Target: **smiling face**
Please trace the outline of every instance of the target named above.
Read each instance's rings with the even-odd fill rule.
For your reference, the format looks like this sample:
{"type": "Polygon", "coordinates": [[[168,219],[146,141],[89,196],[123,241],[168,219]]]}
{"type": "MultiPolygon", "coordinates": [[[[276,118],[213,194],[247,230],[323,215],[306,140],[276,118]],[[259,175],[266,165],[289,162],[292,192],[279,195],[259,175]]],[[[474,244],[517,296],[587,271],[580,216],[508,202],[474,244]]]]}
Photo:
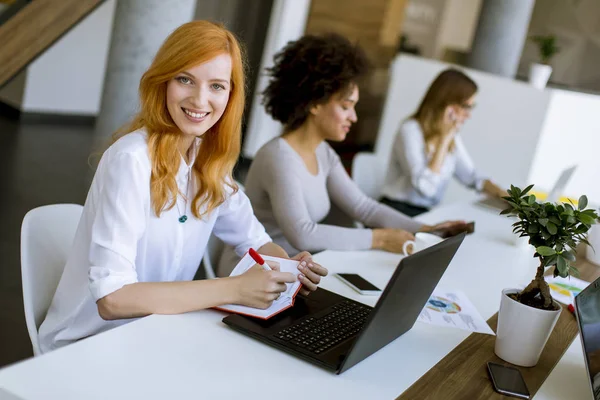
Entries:
{"type": "Polygon", "coordinates": [[[167,107],[171,117],[182,133],[187,136],[200,137],[210,129],[222,116],[227,105],[231,89],[232,60],[228,54],[221,54],[206,62],[188,69],[178,74],[167,83],[167,107]]]}
{"type": "Polygon", "coordinates": [[[357,86],[353,85],[351,89],[337,93],[331,97],[327,103],[318,105],[311,109],[311,117],[314,123],[323,139],[338,142],[344,141],[350,129],[351,125],[357,121],[355,106],[359,99],[359,91],[357,86]]]}

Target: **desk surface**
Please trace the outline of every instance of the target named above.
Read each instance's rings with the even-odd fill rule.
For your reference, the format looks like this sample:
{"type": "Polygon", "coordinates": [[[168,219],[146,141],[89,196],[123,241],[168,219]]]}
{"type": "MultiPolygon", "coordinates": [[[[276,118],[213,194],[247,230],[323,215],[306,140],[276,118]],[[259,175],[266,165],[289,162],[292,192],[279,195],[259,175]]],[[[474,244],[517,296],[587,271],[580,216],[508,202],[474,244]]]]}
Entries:
{"type": "MultiPolygon", "coordinates": [[[[276,398],[297,399],[363,398],[394,399],[408,388],[470,334],[466,331],[429,325],[417,322],[411,330],[384,348],[343,374],[338,376],[231,330],[220,321],[226,313],[211,310],[171,316],[152,315],[40,357],[0,370],[0,385],[26,400],[43,399],[109,399],[220,398],[267,399],[276,398]]],[[[448,219],[476,220],[476,233],[467,237],[439,284],[440,288],[461,290],[467,295],[486,320],[498,311],[501,289],[527,284],[535,273],[536,264],[529,249],[515,245],[510,226],[511,221],[488,210],[465,204],[442,207],[422,217],[423,222],[435,222],[448,219]]],[[[357,272],[377,285],[384,286],[401,258],[397,255],[378,251],[350,252],[326,251],[315,256],[316,260],[332,272],[357,272]]],[[[588,399],[587,382],[579,340],[577,338],[536,396],[537,400],[564,399],[588,399]]],[[[323,280],[322,287],[373,306],[377,297],[358,295],[331,275],[323,280]]]]}

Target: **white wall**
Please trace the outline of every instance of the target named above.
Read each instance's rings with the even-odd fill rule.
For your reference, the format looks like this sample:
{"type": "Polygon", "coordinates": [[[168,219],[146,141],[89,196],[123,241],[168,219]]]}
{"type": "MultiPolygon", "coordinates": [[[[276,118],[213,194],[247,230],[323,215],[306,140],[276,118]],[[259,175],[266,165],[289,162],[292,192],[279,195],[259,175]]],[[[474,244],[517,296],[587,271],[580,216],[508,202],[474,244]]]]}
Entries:
{"type": "Polygon", "coordinates": [[[270,23],[259,69],[259,75],[250,112],[246,137],[243,148],[243,156],[253,158],[257,151],[268,141],[281,134],[283,127],[279,122],[273,120],[265,111],[261,103],[260,93],[267,87],[268,79],[264,72],[266,68],[272,65],[274,54],[284,47],[287,42],[300,38],[304,33],[307,18],[310,7],[310,0],[275,0],[272,10],[270,23]]]}
{"type": "Polygon", "coordinates": [[[442,26],[441,22],[446,12],[446,9],[449,4],[447,0],[410,0],[406,6],[405,15],[401,25],[402,33],[408,38],[408,42],[411,46],[415,45],[419,48],[421,56],[429,58],[435,57],[439,35],[442,26]]]}
{"type": "Polygon", "coordinates": [[[568,166],[577,164],[578,168],[566,188],[564,195],[577,198],[584,193],[593,203],[600,204],[600,181],[597,176],[600,169],[600,125],[597,118],[600,113],[600,96],[554,89],[550,89],[550,101],[540,140],[535,155],[532,169],[528,180],[543,189],[549,190],[563,170],[568,166]]]}
{"type": "Polygon", "coordinates": [[[435,58],[442,58],[445,50],[449,49],[467,53],[470,52],[474,35],[477,27],[482,0],[447,0],[447,2],[441,22],[436,43],[435,58]]]}
{"type": "Polygon", "coordinates": [[[116,0],[108,0],[95,10],[32,63],[27,70],[27,80],[21,110],[27,112],[97,115],[99,109],[105,69],[116,0]]]}
{"type": "MultiPolygon", "coordinates": [[[[541,130],[543,125],[550,96],[549,92],[539,91],[524,83],[473,70],[463,69],[466,73],[476,81],[479,87],[479,91],[472,117],[464,126],[460,133],[466,146],[478,169],[502,185],[506,186],[511,184],[522,185],[527,182],[541,130]]],[[[445,63],[404,54],[396,58],[391,68],[391,78],[375,149],[385,166],[389,163],[390,150],[400,122],[415,111],[429,85],[438,73],[449,66],[445,63]]],[[[452,182],[444,199],[444,204],[476,196],[474,192],[466,189],[456,182],[452,182]]]]}

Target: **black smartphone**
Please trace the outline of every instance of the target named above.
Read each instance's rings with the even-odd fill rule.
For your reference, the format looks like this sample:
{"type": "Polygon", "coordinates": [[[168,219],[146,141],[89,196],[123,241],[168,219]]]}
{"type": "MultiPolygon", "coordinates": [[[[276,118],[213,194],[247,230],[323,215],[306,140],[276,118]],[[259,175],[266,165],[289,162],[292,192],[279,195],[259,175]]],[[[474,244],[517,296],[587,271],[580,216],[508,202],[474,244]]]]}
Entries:
{"type": "Polygon", "coordinates": [[[489,373],[495,390],[500,393],[509,396],[511,396],[522,399],[530,399],[530,394],[521,373],[517,368],[506,366],[491,362],[487,363],[489,373]]]}
{"type": "Polygon", "coordinates": [[[343,273],[336,273],[335,276],[339,279],[357,292],[363,295],[376,295],[382,292],[381,290],[357,274],[343,273]]]}
{"type": "Polygon", "coordinates": [[[441,229],[428,232],[429,233],[439,236],[445,239],[459,234],[465,232],[468,234],[474,233],[475,229],[475,223],[476,222],[472,221],[458,227],[454,227],[450,229],[441,229]]]}

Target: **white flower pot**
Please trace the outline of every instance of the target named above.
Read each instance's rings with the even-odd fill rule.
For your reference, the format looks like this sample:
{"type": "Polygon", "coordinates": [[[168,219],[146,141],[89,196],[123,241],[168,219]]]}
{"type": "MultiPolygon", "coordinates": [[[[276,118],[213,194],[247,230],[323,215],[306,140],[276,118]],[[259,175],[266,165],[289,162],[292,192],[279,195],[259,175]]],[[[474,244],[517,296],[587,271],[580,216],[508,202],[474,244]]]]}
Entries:
{"type": "Polygon", "coordinates": [[[552,72],[552,67],[548,65],[542,64],[532,63],[530,66],[529,77],[529,81],[531,85],[538,89],[544,89],[546,86],[550,76],[552,72]]]}
{"type": "Polygon", "coordinates": [[[543,349],[559,317],[562,307],[555,311],[548,311],[539,309],[522,304],[510,298],[508,294],[520,292],[516,289],[504,289],[502,293],[500,309],[498,315],[498,322],[495,345],[495,352],[497,356],[508,362],[519,366],[528,367],[536,365],[543,349]]]}

